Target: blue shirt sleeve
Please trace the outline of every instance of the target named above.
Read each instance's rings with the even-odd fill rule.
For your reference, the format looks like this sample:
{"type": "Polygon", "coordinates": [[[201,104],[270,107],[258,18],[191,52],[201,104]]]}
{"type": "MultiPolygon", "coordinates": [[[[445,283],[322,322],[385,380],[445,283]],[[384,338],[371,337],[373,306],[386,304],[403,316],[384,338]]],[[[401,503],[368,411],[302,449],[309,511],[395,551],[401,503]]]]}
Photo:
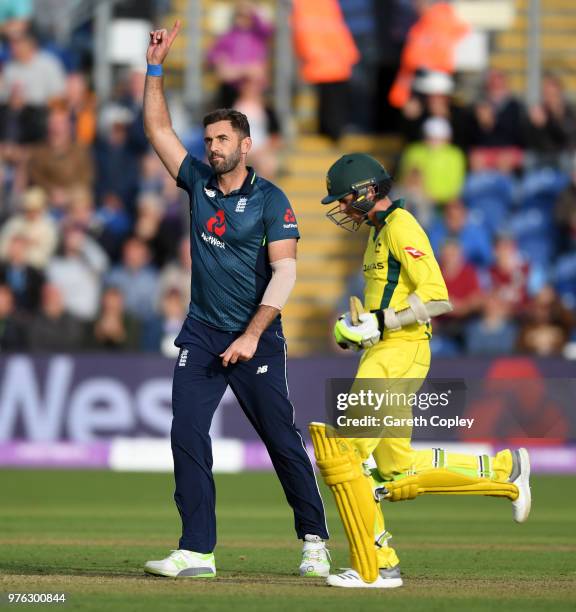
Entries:
{"type": "Polygon", "coordinates": [[[274,187],[269,193],[265,201],[263,217],[266,233],[266,239],[269,242],[293,238],[299,239],[298,224],[294,212],[288,199],[284,193],[279,189],[274,187]]]}
{"type": "Polygon", "coordinates": [[[180,167],[176,182],[179,187],[187,191],[192,196],[193,189],[195,182],[202,178],[208,178],[211,174],[211,168],[196,158],[188,154],[184,159],[180,167]]]}

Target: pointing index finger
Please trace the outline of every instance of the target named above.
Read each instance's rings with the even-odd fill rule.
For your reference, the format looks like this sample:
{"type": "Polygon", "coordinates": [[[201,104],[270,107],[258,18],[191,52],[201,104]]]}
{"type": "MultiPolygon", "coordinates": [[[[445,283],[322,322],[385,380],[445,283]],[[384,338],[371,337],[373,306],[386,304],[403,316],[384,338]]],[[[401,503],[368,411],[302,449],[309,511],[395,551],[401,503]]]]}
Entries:
{"type": "Polygon", "coordinates": [[[176,20],[173,27],[168,36],[168,44],[172,44],[173,41],[177,35],[180,30],[181,26],[181,22],[178,18],[178,20],[176,20]]]}

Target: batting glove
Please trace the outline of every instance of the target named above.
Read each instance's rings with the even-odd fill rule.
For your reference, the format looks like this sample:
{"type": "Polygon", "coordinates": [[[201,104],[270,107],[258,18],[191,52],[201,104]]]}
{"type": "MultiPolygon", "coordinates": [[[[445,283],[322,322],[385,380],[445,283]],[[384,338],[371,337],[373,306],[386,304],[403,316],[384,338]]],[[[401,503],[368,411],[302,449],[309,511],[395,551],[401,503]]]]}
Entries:
{"type": "Polygon", "coordinates": [[[337,343],[343,348],[350,348],[357,351],[363,349],[370,348],[379,342],[381,338],[381,331],[377,316],[373,313],[363,313],[359,315],[359,325],[353,325],[349,313],[345,313],[344,315],[340,316],[334,327],[334,336],[337,343]]]}

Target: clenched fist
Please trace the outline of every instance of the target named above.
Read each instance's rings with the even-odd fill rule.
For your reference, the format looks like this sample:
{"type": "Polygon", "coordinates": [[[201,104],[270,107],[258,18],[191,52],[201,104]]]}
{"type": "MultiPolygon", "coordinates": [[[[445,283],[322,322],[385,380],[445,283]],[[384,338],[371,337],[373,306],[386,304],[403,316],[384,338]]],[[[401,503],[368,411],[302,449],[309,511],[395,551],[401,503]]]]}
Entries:
{"type": "Polygon", "coordinates": [[[146,56],[147,63],[157,65],[162,64],[168,53],[170,48],[180,29],[181,25],[180,20],[177,20],[169,33],[166,29],[161,29],[150,32],[150,41],[146,56]]]}

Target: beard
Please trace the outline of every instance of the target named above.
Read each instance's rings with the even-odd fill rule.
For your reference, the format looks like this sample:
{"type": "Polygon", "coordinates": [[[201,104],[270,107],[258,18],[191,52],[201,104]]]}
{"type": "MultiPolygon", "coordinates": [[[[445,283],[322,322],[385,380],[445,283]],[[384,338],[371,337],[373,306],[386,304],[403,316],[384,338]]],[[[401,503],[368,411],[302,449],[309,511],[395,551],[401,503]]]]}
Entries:
{"type": "Polygon", "coordinates": [[[216,158],[210,157],[209,159],[209,163],[216,175],[222,175],[234,170],[239,164],[241,160],[241,150],[239,146],[234,152],[227,156],[217,157],[216,158]]]}

